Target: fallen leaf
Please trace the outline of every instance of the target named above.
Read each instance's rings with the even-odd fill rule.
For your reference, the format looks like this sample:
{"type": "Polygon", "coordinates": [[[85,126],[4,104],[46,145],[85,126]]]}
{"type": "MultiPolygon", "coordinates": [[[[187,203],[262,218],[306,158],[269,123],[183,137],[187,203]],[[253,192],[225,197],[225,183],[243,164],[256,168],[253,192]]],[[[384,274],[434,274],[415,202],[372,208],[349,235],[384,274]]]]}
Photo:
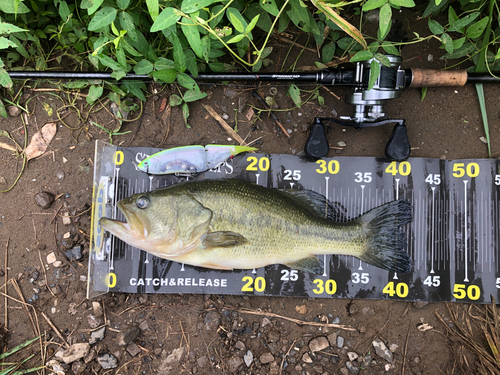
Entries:
{"type": "Polygon", "coordinates": [[[254,114],[254,112],[253,108],[249,108],[249,109],[246,114],[246,117],[248,121],[252,121],[251,120],[254,114]]]}
{"type": "Polygon", "coordinates": [[[161,113],[165,110],[167,102],[167,99],[165,98],[163,98],[160,106],[159,113],[161,113]]]}
{"type": "Polygon", "coordinates": [[[48,146],[56,133],[57,127],[55,123],[48,123],[43,126],[41,130],[36,133],[31,139],[30,143],[25,150],[25,154],[28,160],[32,159],[41,155],[44,154],[48,146]]]}
{"type": "Polygon", "coordinates": [[[16,148],[4,143],[0,142],[0,148],[2,148],[12,151],[16,152],[16,148]]]}

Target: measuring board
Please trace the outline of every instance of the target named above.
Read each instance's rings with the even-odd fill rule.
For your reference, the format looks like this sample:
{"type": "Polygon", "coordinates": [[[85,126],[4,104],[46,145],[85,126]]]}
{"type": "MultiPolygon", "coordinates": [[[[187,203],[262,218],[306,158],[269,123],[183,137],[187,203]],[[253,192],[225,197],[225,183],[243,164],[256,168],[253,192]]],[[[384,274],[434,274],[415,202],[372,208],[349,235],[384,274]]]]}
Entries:
{"type": "Polygon", "coordinates": [[[91,245],[89,263],[88,296],[92,297],[108,291],[135,293],[192,293],[337,298],[392,299],[414,301],[463,301],[479,303],[491,303],[491,294],[500,301],[500,256],[498,246],[500,234],[500,164],[498,160],[448,160],[413,158],[400,162],[368,157],[337,157],[312,161],[294,155],[250,154],[239,155],[215,169],[201,173],[189,180],[232,178],[247,180],[269,188],[310,189],[325,196],[345,213],[343,220],[350,220],[382,204],[399,199],[407,199],[412,205],[413,221],[403,228],[408,242],[407,250],[413,262],[413,270],[405,275],[390,272],[365,263],[351,256],[319,255],[324,264],[323,273],[314,275],[291,269],[282,265],[273,265],[253,270],[222,271],[190,266],[159,258],[132,247],[103,231],[98,224],[101,217],[125,220],[115,202],[131,195],[186,181],[187,177],[149,175],[134,168],[140,161],[161,150],[152,148],[121,148],[98,141],[96,145],[91,245]]]}

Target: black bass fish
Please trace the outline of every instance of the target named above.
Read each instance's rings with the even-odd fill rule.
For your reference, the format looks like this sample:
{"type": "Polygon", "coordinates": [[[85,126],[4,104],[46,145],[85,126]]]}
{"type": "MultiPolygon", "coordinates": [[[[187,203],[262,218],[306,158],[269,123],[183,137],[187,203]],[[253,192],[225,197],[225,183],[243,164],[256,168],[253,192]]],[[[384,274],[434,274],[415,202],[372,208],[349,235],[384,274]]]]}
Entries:
{"type": "Polygon", "coordinates": [[[336,222],[331,219],[334,209],[324,196],[309,190],[287,190],[269,189],[249,182],[237,180],[205,180],[197,182],[188,182],[156,190],[152,192],[137,194],[119,201],[117,205],[126,218],[126,222],[104,218],[100,220],[101,227],[131,245],[159,257],[195,266],[224,270],[257,268],[273,264],[282,264],[294,269],[317,274],[324,272],[322,262],[314,255],[325,254],[352,255],[372,265],[388,270],[404,273],[411,271],[411,260],[407,253],[405,236],[400,227],[411,222],[411,204],[405,200],[398,200],[379,206],[349,222],[336,222]]]}

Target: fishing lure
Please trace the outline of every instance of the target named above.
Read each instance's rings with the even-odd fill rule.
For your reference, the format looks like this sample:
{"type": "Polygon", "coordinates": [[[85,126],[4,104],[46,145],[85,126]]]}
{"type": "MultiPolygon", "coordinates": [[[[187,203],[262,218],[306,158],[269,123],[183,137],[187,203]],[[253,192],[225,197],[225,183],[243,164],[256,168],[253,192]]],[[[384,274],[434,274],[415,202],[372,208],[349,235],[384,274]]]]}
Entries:
{"type": "Polygon", "coordinates": [[[137,167],[140,170],[150,174],[163,174],[186,173],[192,174],[201,172],[218,167],[227,160],[242,152],[255,151],[256,148],[245,146],[219,145],[208,145],[204,147],[200,145],[193,145],[174,148],[161,151],[150,156],[140,162],[137,167]]]}

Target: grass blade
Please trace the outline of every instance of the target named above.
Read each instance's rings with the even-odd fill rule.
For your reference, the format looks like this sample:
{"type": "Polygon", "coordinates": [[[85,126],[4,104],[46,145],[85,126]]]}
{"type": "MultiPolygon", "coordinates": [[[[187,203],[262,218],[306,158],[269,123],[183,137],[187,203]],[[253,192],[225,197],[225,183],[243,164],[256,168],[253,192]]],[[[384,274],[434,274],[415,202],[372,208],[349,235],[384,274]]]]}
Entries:
{"type": "Polygon", "coordinates": [[[486,109],[485,102],[484,94],[483,85],[482,83],[476,83],[476,89],[478,96],[480,107],[483,123],[484,128],[487,142],[488,152],[489,157],[491,158],[491,149],[490,142],[489,129],[486,109]]]}
{"type": "Polygon", "coordinates": [[[0,360],[9,356],[13,354],[27,346],[28,346],[32,343],[40,338],[42,336],[37,336],[39,337],[34,338],[23,343],[14,348],[10,351],[2,354],[0,356],[0,360]]]}

